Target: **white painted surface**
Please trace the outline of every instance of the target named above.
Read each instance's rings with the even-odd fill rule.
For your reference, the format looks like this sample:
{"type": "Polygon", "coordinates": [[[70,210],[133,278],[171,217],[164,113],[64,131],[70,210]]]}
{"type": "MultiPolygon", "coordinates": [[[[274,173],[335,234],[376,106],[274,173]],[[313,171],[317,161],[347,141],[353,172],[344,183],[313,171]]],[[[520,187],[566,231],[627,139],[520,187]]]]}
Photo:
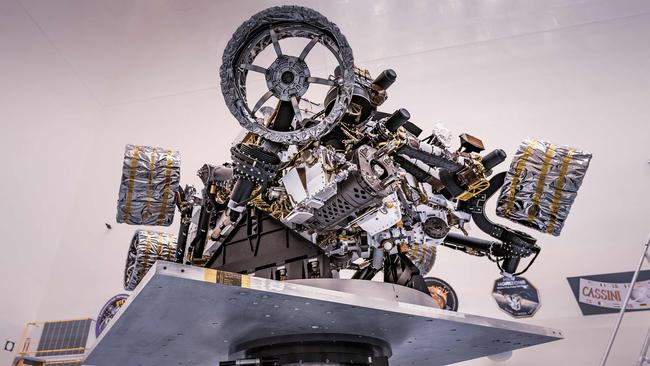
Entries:
{"type": "MultiPolygon", "coordinates": [[[[0,229],[2,252],[0,259],[0,364],[7,366],[12,358],[10,353],[2,350],[6,340],[14,340],[18,349],[18,339],[26,322],[38,319],[38,309],[46,299],[50,271],[64,235],[66,223],[75,221],[70,198],[78,188],[78,183],[90,143],[95,134],[99,119],[99,106],[73,72],[65,58],[38,28],[17,2],[0,1],[0,111],[1,116],[0,153],[2,157],[0,187],[2,194],[0,229]]],[[[67,285],[79,288],[79,280],[67,285]]]]}
{"type": "MultiPolygon", "coordinates": [[[[2,187],[4,191],[2,226],[4,256],[0,257],[3,300],[0,310],[0,337],[18,338],[21,325],[29,320],[94,316],[105,300],[121,290],[122,270],[128,243],[135,228],[114,224],[115,206],[124,144],[131,143],[158,145],[182,150],[182,183],[199,184],[194,172],[205,162],[219,163],[229,158],[228,144],[240,130],[225,106],[219,89],[218,69],[223,48],[236,27],[255,12],[280,2],[196,1],[0,1],[0,72],[2,122],[1,147],[4,157],[2,187]],[[104,222],[113,223],[113,230],[105,229],[104,222]]],[[[650,129],[650,3],[646,1],[563,0],[531,2],[450,0],[446,1],[304,1],[339,25],[353,48],[357,62],[375,74],[390,66],[399,74],[384,110],[406,107],[418,124],[425,128],[440,121],[457,134],[467,132],[482,138],[488,148],[503,147],[511,156],[519,141],[528,135],[591,150],[595,157],[561,238],[538,234],[543,253],[527,277],[539,288],[544,306],[530,322],[564,329],[567,340],[515,353],[506,365],[592,365],[598,362],[615,319],[612,315],[581,317],[565,277],[631,270],[650,227],[647,190],[650,183],[649,147],[650,129]]],[[[433,274],[449,281],[459,293],[462,312],[504,318],[489,295],[498,271],[490,262],[441,249],[433,274]]],[[[650,322],[650,312],[629,314],[614,350],[611,365],[632,365],[650,322]]],[[[465,365],[492,365],[497,363],[482,358],[465,365]]],[[[0,352],[0,363],[8,363],[7,352],[0,352]]]]}

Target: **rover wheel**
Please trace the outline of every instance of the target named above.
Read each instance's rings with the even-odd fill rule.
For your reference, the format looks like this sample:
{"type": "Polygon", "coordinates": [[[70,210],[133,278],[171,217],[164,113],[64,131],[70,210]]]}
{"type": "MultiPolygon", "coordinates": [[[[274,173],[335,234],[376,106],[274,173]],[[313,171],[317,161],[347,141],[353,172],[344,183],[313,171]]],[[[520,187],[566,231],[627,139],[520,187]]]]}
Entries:
{"type": "Polygon", "coordinates": [[[124,289],[130,291],[134,290],[155,262],[159,260],[174,261],[175,257],[177,241],[176,235],[166,233],[143,230],[137,230],[134,235],[130,245],[125,266],[124,279],[124,289]]]}
{"type": "Polygon", "coordinates": [[[267,9],[256,14],[240,26],[226,46],[220,71],[222,93],[228,108],[244,128],[271,141],[286,144],[297,144],[322,137],[338,122],[349,106],[354,85],[354,64],[352,51],[346,39],[336,25],[314,10],[297,6],[281,6],[267,9]],[[336,102],[329,112],[311,112],[307,114],[300,106],[301,99],[309,88],[317,84],[327,86],[324,95],[333,88],[337,91],[336,102]],[[332,75],[313,75],[305,59],[316,45],[324,46],[334,57],[338,65],[332,75]],[[267,125],[268,121],[260,110],[272,97],[279,102],[275,112],[282,107],[292,114],[280,129],[267,125]],[[264,94],[248,100],[246,80],[251,72],[263,74],[266,85],[264,94]],[[281,40],[291,38],[305,38],[309,41],[298,55],[288,55],[280,44],[281,40]],[[256,59],[268,47],[273,47],[275,60],[268,66],[264,67],[256,63],[256,59]]]}

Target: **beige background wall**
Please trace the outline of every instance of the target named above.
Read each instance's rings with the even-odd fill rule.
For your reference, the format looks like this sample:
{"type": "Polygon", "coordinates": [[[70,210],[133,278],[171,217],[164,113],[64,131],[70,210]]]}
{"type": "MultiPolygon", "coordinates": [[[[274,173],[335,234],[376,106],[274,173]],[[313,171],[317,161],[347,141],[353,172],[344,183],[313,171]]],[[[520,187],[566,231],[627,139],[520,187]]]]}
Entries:
{"type": "MultiPolygon", "coordinates": [[[[194,172],[205,162],[219,163],[229,158],[228,146],[240,129],[225,107],[217,82],[221,53],[233,30],[250,15],[276,2],[204,1],[64,1],[0,0],[0,95],[3,210],[0,222],[3,254],[0,258],[0,341],[18,338],[26,321],[95,316],[104,301],[121,291],[122,270],[129,241],[135,228],[114,224],[115,206],[125,143],[158,145],[182,150],[182,182],[198,185],[194,172]],[[114,225],[107,231],[105,221],[114,225]]],[[[643,1],[558,0],[554,1],[422,1],[304,1],[338,24],[354,49],[356,63],[376,73],[391,66],[398,74],[398,81],[391,89],[386,111],[405,106],[422,128],[440,121],[457,134],[467,132],[481,137],[489,148],[503,147],[511,156],[521,138],[530,136],[591,150],[595,158],[561,238],[537,235],[544,251],[527,277],[540,289],[543,305],[537,316],[524,322],[562,328],[567,340],[516,352],[506,365],[593,365],[599,360],[616,317],[611,315],[582,317],[565,277],[631,270],[650,229],[648,188],[650,184],[650,121],[650,3],[643,1]]],[[[433,274],[449,281],[460,295],[460,311],[506,319],[489,294],[498,270],[490,262],[441,249],[433,274]]],[[[632,365],[650,323],[650,311],[628,315],[610,365],[632,365]]],[[[479,359],[465,365],[494,365],[494,361],[479,359]]],[[[8,364],[12,355],[0,351],[0,364],[8,364]]]]}

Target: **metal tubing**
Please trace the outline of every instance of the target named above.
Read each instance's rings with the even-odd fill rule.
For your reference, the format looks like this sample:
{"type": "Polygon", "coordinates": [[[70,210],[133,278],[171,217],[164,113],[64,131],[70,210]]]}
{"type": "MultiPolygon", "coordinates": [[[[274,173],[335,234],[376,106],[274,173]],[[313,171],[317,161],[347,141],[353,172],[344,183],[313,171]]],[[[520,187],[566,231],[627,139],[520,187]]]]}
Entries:
{"type": "Polygon", "coordinates": [[[444,240],[444,243],[460,246],[476,250],[482,253],[485,253],[496,256],[505,256],[508,254],[505,249],[505,244],[499,241],[491,241],[483,239],[467,236],[461,234],[449,232],[444,240]]]}
{"type": "Polygon", "coordinates": [[[517,272],[517,268],[520,262],[521,257],[507,257],[504,261],[502,267],[504,272],[509,273],[507,274],[513,275],[517,272]]]}
{"type": "Polygon", "coordinates": [[[406,109],[402,108],[395,111],[385,122],[385,126],[390,132],[394,133],[405,123],[410,119],[410,113],[406,109]]]}
{"type": "Polygon", "coordinates": [[[389,88],[395,81],[397,77],[397,75],[395,71],[391,69],[387,69],[380,73],[378,77],[374,80],[372,84],[376,89],[381,90],[385,90],[389,88]]]}
{"type": "Polygon", "coordinates": [[[601,366],[605,366],[621,324],[623,318],[632,293],[632,290],[636,282],[644,260],[648,258],[648,250],[650,246],[650,234],[644,246],[644,249],[632,278],[630,285],[623,304],[622,304],[618,319],[609,341],[604,355],[600,364],[601,366]]]}
{"type": "MultiPolygon", "coordinates": [[[[647,356],[647,353],[650,346],[650,329],[649,329],[644,342],[638,361],[637,366],[642,366],[650,361],[650,360],[647,356]]],[[[647,259],[647,255],[646,253],[646,257],[647,259]]]]}

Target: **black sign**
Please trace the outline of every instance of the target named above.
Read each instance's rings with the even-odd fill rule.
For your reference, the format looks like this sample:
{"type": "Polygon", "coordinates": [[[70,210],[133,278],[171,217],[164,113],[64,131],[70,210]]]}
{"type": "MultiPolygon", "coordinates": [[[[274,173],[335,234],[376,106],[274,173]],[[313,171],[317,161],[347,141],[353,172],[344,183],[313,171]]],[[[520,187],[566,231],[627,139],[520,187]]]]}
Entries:
{"type": "Polygon", "coordinates": [[[13,352],[14,346],[15,346],[15,342],[7,340],[6,341],[4,348],[5,351],[13,352]]]}
{"type": "Polygon", "coordinates": [[[451,286],[446,282],[438,278],[430,277],[426,277],[424,280],[432,297],[438,304],[440,308],[444,310],[457,311],[458,309],[458,299],[457,295],[451,286]]]}
{"type": "MultiPolygon", "coordinates": [[[[619,312],[629,290],[629,285],[633,276],[633,272],[621,272],[616,273],[571,277],[567,279],[583,315],[589,315],[613,313],[619,312]]],[[[627,312],[649,310],[650,308],[650,270],[645,270],[640,272],[635,285],[632,289],[631,297],[626,310],[627,312]]]]}
{"type": "Polygon", "coordinates": [[[512,316],[517,318],[522,317],[529,317],[533,316],[540,306],[540,302],[537,289],[523,277],[503,277],[495,281],[495,283],[492,294],[496,301],[500,309],[512,316]]]}

